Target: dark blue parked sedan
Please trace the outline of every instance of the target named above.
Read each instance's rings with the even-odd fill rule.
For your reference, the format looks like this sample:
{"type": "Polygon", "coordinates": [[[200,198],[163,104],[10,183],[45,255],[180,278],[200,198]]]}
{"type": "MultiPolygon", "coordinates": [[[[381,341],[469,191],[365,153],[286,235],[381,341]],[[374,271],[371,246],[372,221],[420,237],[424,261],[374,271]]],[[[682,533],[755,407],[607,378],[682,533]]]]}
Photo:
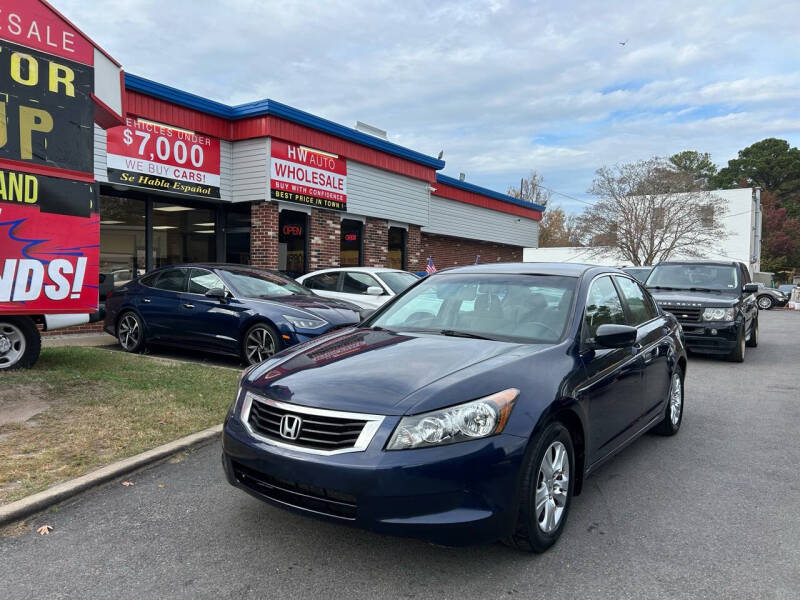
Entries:
{"type": "Polygon", "coordinates": [[[360,319],[357,306],[341,301],[318,297],[298,282],[273,271],[238,265],[206,264],[192,264],[161,268],[128,283],[109,294],[106,303],[105,331],[116,336],[125,351],[138,352],[149,342],[185,347],[237,356],[251,364],[256,364],[268,358],[283,348],[313,339],[333,329],[355,325],[360,319]]]}
{"type": "Polygon", "coordinates": [[[439,272],[420,281],[358,326],[284,352],[245,373],[223,431],[223,464],[230,483],[263,500],[297,512],[386,533],[419,537],[449,545],[503,539],[523,550],[541,552],[552,546],[563,530],[573,495],[580,493],[584,478],[612,455],[648,430],[673,436],[681,426],[686,356],[676,318],[662,312],[638,281],[619,270],[570,264],[500,264],[472,266],[439,272]]]}

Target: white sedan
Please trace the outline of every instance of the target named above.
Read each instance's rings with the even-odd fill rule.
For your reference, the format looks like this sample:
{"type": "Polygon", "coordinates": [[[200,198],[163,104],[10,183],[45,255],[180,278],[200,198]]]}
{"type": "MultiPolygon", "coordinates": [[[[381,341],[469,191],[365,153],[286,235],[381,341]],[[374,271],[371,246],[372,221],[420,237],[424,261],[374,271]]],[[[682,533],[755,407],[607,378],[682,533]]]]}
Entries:
{"type": "Polygon", "coordinates": [[[409,272],[395,269],[374,267],[341,267],[315,271],[297,278],[299,282],[321,296],[342,299],[368,309],[373,309],[377,308],[418,280],[418,276],[409,272]]]}

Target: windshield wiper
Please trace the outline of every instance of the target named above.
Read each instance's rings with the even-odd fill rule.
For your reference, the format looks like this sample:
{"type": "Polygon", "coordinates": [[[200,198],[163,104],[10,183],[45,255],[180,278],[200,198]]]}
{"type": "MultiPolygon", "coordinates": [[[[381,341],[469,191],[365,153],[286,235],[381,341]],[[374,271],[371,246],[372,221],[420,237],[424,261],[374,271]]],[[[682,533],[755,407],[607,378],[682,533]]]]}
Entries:
{"type": "Polygon", "coordinates": [[[720,293],[722,292],[718,289],[709,288],[701,287],[690,287],[689,290],[690,291],[715,292],[720,293]]]}
{"type": "Polygon", "coordinates": [[[435,332],[445,336],[456,337],[460,337],[476,339],[487,340],[493,340],[493,338],[481,335],[468,332],[452,330],[453,329],[444,329],[440,330],[434,330],[435,332]]]}
{"type": "Polygon", "coordinates": [[[664,290],[679,290],[683,288],[680,288],[672,287],[668,286],[646,286],[651,289],[664,290]]]}

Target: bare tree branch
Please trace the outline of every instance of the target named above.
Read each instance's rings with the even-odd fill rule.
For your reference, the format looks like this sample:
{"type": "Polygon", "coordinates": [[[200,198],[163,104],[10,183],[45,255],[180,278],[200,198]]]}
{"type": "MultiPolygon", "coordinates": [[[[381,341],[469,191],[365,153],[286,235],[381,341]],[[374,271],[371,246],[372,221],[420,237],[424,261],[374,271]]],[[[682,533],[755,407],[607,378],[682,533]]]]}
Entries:
{"type": "Polygon", "coordinates": [[[700,189],[697,180],[689,173],[674,170],[669,163],[657,157],[647,160],[598,169],[594,182],[589,192],[598,197],[598,201],[579,218],[582,237],[592,246],[609,246],[617,249],[624,259],[634,265],[650,265],[677,255],[701,257],[728,235],[722,221],[727,211],[727,202],[709,192],[700,189]]]}

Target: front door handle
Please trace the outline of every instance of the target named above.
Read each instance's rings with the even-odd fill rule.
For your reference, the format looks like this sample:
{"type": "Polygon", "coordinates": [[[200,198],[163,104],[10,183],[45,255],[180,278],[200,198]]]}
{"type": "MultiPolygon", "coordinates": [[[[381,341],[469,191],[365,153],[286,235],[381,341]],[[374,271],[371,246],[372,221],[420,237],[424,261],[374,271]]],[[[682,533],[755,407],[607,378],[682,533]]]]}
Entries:
{"type": "Polygon", "coordinates": [[[151,303],[151,299],[149,298],[143,298],[143,303],[151,303]]]}
{"type": "Polygon", "coordinates": [[[196,306],[194,304],[186,303],[184,303],[183,306],[184,308],[188,309],[192,309],[196,306]]]}

